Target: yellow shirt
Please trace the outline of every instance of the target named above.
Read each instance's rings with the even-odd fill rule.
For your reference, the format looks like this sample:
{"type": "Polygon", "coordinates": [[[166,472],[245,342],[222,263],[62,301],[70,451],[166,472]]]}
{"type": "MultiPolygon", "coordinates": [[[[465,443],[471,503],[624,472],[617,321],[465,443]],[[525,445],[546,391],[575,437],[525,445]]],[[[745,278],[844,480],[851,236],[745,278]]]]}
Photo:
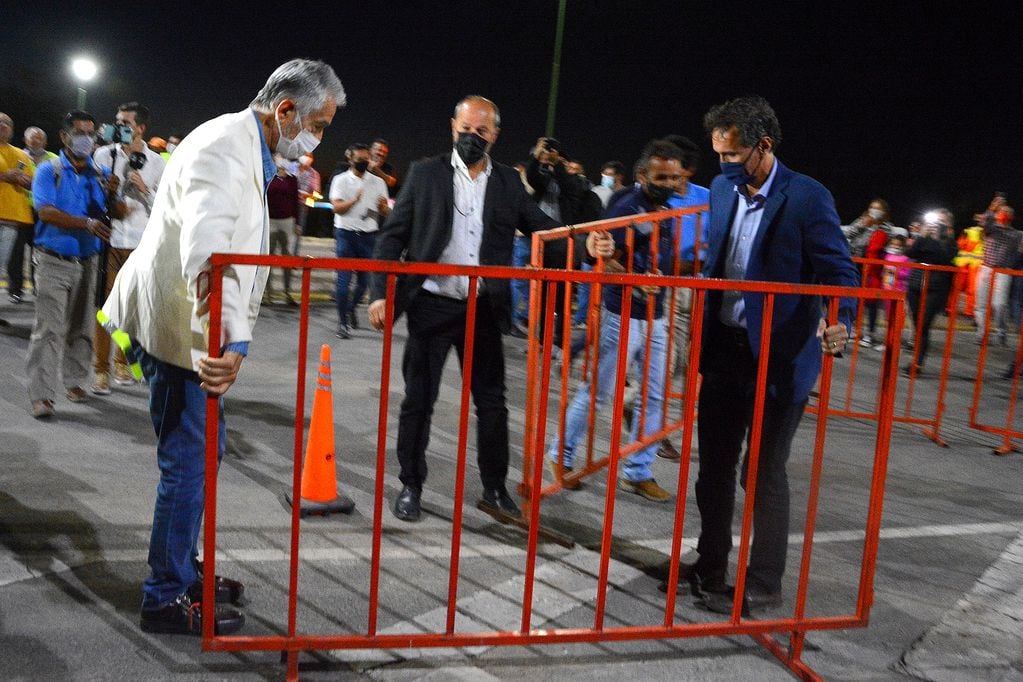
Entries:
{"type": "MultiPolygon", "coordinates": [[[[28,190],[9,182],[0,182],[0,220],[29,224],[33,222],[28,190]]],[[[24,151],[9,144],[0,145],[0,173],[18,169],[19,163],[23,165],[22,170],[32,177],[34,173],[35,167],[31,159],[24,151]]]]}

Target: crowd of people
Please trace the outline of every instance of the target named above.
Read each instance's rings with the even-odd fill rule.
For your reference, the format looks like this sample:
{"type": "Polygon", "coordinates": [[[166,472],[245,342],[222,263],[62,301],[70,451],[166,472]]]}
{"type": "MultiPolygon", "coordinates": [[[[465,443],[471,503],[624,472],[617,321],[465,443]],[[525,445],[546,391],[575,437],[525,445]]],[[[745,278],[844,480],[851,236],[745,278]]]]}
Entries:
{"type": "MultiPolygon", "coordinates": [[[[235,580],[216,576],[217,605],[201,605],[197,538],[202,517],[206,397],[224,395],[239,377],[261,303],[272,301],[265,269],[235,266],[223,280],[221,352],[209,356],[209,308],[204,281],[211,253],[294,253],[310,204],[322,189],[312,154],[346,95],[333,69],[321,62],[294,59],[275,70],[248,108],[207,121],[183,138],[146,140],[150,111],[135,101],[119,106],[112,125],[99,127],[89,112],[73,111],[64,118],[57,155],[45,152],[45,134],[35,127],[25,130],[25,150],[12,146],[13,121],[0,113],[0,261],[7,263],[24,234],[34,241],[36,314],[27,359],[32,415],[52,419],[61,380],[68,401],[86,401],[90,360],[93,364],[91,393],[103,395],[114,385],[135,381],[127,365],[139,362],[148,384],[160,475],[141,610],[141,627],[149,632],[198,633],[203,618],[213,618],[218,633],[237,631],[245,619],[235,607],[245,588],[235,580]],[[115,348],[111,374],[109,332],[116,328],[131,338],[126,354],[115,348]],[[96,329],[97,306],[106,324],[96,329]]],[[[653,139],[639,151],[630,185],[623,162],[607,161],[595,186],[556,138],[541,137],[518,167],[502,165],[490,156],[502,128],[497,104],[472,94],[456,104],[441,154],[414,162],[401,182],[388,162],[387,141],[348,144],[344,166],[328,181],[338,257],[465,265],[525,265],[531,233],[606,217],[636,216],[671,208],[710,205],[703,215],[636,223],[631,240],[624,229],[588,233],[576,251],[581,269],[602,264],[606,272],[692,274],[698,261],[708,278],[859,287],[862,278],[849,253],[884,260],[864,271],[863,284],[906,291],[913,310],[922,306],[927,327],[946,303],[950,278],[931,277],[924,297],[920,277],[899,267],[908,260],[951,264],[957,256],[950,212],[938,211],[904,231],[890,224],[887,205],[878,198],[844,233],[830,194],[819,182],[786,167],[778,158],[782,127],[768,101],[751,95],[711,107],[703,121],[721,170],[709,189],[690,182],[700,162],[699,146],[682,135],[653,139]]],[[[462,359],[469,297],[477,299],[471,392],[478,419],[477,453],[484,507],[509,515],[521,513],[506,487],[510,458],[503,336],[524,336],[525,291],[516,283],[459,276],[401,275],[393,302],[386,301],[386,278],[337,273],[338,338],[350,339],[359,300],[368,291],[367,322],[381,330],[390,311],[407,322],[396,451],[401,486],[391,510],[401,522],[419,521],[433,411],[450,348],[462,359]]],[[[696,494],[701,521],[697,561],[684,563],[680,574],[702,606],[730,614],[734,592],[727,580],[736,484],[747,485],[738,465],[752,422],[764,308],[762,295],[734,290],[708,292],[704,305],[696,494]]],[[[842,354],[856,318],[852,300],[841,299],[838,323],[829,326],[815,297],[779,297],[774,304],[751,552],[743,603],[751,612],[780,606],[789,528],[787,459],[823,356],[842,354]]],[[[652,285],[625,287],[603,288],[597,372],[578,386],[567,414],[563,440],[550,443],[549,467],[560,481],[573,471],[576,450],[586,431],[592,379],[600,408],[618,381],[616,359],[623,329],[628,328],[628,361],[646,370],[626,420],[634,441],[660,431],[666,368],[688,359],[689,298],[652,285]],[[667,357],[669,314],[677,318],[679,358],[667,357]]],[[[1004,198],[997,197],[982,216],[984,260],[977,268],[977,296],[994,287],[996,319],[1004,317],[1007,282],[990,272],[1018,254],[1020,241],[1004,198]]],[[[651,471],[656,456],[678,459],[670,444],[656,443],[626,457],[617,486],[655,504],[671,499],[651,471]]],[[[544,250],[545,267],[567,267],[566,243],[544,250]]],[[[7,273],[10,299],[22,300],[21,281],[12,261],[7,273]]],[[[860,344],[875,345],[878,311],[874,306],[860,344]]],[[[576,287],[576,311],[587,309],[588,287],[576,287]]],[[[224,453],[227,428],[220,413],[220,455],[224,453]]],[[[915,358],[922,365],[927,351],[925,334],[915,358]]],[[[586,324],[585,314],[555,324],[586,324]]],[[[283,299],[293,303],[285,269],[283,299]]],[[[560,287],[558,310],[569,291],[560,287]]]]}
{"type": "MultiPolygon", "coordinates": [[[[964,292],[963,305],[956,310],[975,326],[977,344],[986,332],[1001,345],[1006,345],[1010,328],[1019,323],[1023,306],[1023,283],[1006,273],[995,273],[994,269],[1020,269],[1023,265],[1023,234],[1013,227],[1014,211],[1000,191],[991,200],[986,210],[973,216],[975,224],[957,233],[952,212],[942,207],[929,211],[905,228],[891,224],[888,203],[879,198],[873,199],[864,213],[843,229],[853,256],[869,259],[862,268],[862,283],[865,287],[904,292],[911,313],[907,317],[907,327],[913,327],[913,337],[920,339],[918,348],[907,338],[903,345],[912,352],[913,360],[903,368],[903,374],[917,376],[923,371],[930,344],[930,331],[936,318],[960,305],[954,294],[964,292]],[[939,267],[927,273],[924,269],[905,267],[909,261],[939,267]],[[986,318],[989,300],[992,317],[989,324],[986,318]]],[[[865,320],[859,343],[864,348],[884,349],[877,336],[880,301],[868,299],[865,303],[865,320]]],[[[892,317],[889,305],[886,318],[892,317]]]]}

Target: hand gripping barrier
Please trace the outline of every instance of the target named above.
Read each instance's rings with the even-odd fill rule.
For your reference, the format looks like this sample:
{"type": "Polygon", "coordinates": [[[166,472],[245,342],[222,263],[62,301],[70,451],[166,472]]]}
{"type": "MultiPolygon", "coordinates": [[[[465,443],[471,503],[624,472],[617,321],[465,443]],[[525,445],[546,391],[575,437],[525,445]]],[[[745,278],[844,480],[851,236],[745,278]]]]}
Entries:
{"type": "MultiPolygon", "coordinates": [[[[764,315],[760,357],[769,357],[771,318],[777,296],[823,296],[831,323],[837,320],[837,297],[863,297],[863,289],[694,279],[660,275],[594,273],[500,267],[472,267],[359,260],[215,254],[212,259],[209,293],[210,314],[209,339],[221,339],[222,278],[226,269],[244,266],[272,266],[302,270],[302,289],[299,317],[292,483],[293,499],[300,493],[309,339],[311,273],[315,268],[385,273],[387,309],[380,368],[380,388],[374,486],[372,524],[369,556],[368,601],[365,626],[354,633],[316,634],[299,631],[297,618],[301,528],[299,505],[291,508],[287,623],[270,627],[272,635],[216,636],[211,618],[203,621],[202,644],[205,651],[281,651],[287,662],[287,678],[297,680],[299,651],[332,649],[386,649],[582,643],[746,634],[756,639],[800,679],[821,679],[801,658],[808,631],[865,627],[870,613],[890,435],[902,313],[902,301],[891,293],[868,293],[893,302],[897,324],[890,327],[878,387],[878,409],[865,520],[853,608],[848,614],[809,614],[808,599],[820,484],[823,473],[833,359],[824,359],[806,502],[801,556],[793,610],[789,614],[754,621],[742,615],[740,598],[735,599],[730,617],[704,622],[688,619],[696,611],[675,597],[685,520],[698,366],[692,361],[688,367],[680,427],[686,434],[677,482],[679,491],[674,508],[667,589],[662,608],[646,596],[642,603],[652,605],[655,617],[645,621],[630,612],[607,617],[616,489],[613,478],[625,449],[610,448],[595,592],[592,603],[585,596],[579,606],[594,613],[589,627],[565,622],[536,609],[536,590],[549,597],[554,588],[537,575],[542,495],[530,493],[541,489],[547,391],[554,333],[555,287],[560,283],[618,284],[629,302],[633,288],[645,285],[694,288],[692,356],[700,355],[702,311],[708,291],[734,289],[764,293],[764,315]],[[386,447],[396,279],[405,274],[469,276],[466,329],[446,601],[441,626],[433,630],[419,623],[417,632],[390,633],[380,617],[384,478],[388,470],[386,447]],[[507,610],[518,609],[517,627],[456,627],[468,620],[459,605],[466,455],[477,289],[480,279],[525,278],[547,291],[543,312],[546,324],[542,338],[532,340],[528,369],[529,383],[540,391],[527,395],[526,415],[537,415],[524,434],[524,470],[528,478],[523,523],[526,533],[519,604],[508,599],[507,610]],[[788,633],[787,645],[775,635],[788,633]]],[[[203,603],[214,604],[217,545],[217,399],[209,398],[207,418],[203,603]]],[[[737,595],[742,595],[749,555],[761,429],[755,427],[749,449],[750,482],[743,507],[736,573],[737,595]]],[[[764,410],[768,362],[758,368],[753,424],[758,424],[764,410]]],[[[619,420],[613,420],[612,443],[621,438],[619,420]]],[[[623,382],[617,382],[615,408],[621,407],[623,382]]],[[[562,598],[579,601],[575,594],[556,593],[562,598]]],[[[617,366],[623,370],[625,358],[620,351],[617,366]]],[[[217,343],[211,343],[210,355],[218,354],[217,343]]],[[[383,618],[395,618],[390,608],[383,618]]]]}

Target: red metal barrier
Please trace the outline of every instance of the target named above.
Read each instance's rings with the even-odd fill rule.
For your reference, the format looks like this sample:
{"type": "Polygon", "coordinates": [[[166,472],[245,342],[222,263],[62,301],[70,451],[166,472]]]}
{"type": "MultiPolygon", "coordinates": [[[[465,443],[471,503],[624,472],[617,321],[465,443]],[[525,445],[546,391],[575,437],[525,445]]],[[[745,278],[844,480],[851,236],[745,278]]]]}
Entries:
{"type": "MultiPolygon", "coordinates": [[[[882,507],[898,357],[897,335],[903,313],[901,300],[889,293],[865,292],[893,302],[898,323],[888,328],[889,346],[882,359],[872,476],[856,602],[851,614],[808,616],[806,610],[819,487],[822,473],[833,358],[824,358],[820,415],[818,419],[795,608],[790,616],[757,620],[743,617],[738,598],[730,618],[721,622],[679,622],[682,609],[675,596],[689,482],[690,437],[693,429],[698,363],[689,363],[682,419],[684,457],[679,470],[669,575],[663,621],[609,626],[605,619],[617,487],[612,483],[619,460],[627,454],[623,447],[610,449],[593,627],[538,628],[534,623],[533,599],[542,495],[529,493],[541,490],[548,388],[554,332],[554,289],[557,283],[578,282],[623,286],[628,302],[633,286],[693,287],[693,355],[699,355],[701,320],[708,290],[735,290],[764,292],[764,330],[769,330],[775,298],[780,295],[821,296],[828,304],[828,319],[837,320],[837,297],[864,297],[863,289],[696,279],[657,275],[585,273],[564,271],[268,256],[212,256],[209,339],[211,356],[218,354],[223,273],[228,266],[269,266],[302,269],[302,282],[292,491],[298,499],[302,456],[311,270],[319,268],[387,273],[387,325],[383,333],[368,615],[365,631],[353,634],[307,634],[297,629],[299,553],[301,532],[298,504],[292,507],[287,622],[284,632],[266,636],[216,636],[211,617],[203,621],[202,644],[206,651],[286,651],[289,680],[297,677],[299,651],[321,649],[389,649],[599,642],[745,634],[753,636],[801,679],[821,679],[800,659],[805,635],[808,631],[866,627],[873,598],[873,582],[882,507]],[[453,514],[446,619],[442,631],[381,635],[378,626],[388,403],[393,332],[391,327],[396,277],[402,274],[461,275],[470,277],[453,514]],[[527,477],[525,515],[527,534],[520,626],[517,630],[460,631],[456,626],[467,442],[468,409],[476,288],[479,277],[491,279],[527,278],[547,289],[544,337],[531,339],[528,374],[540,391],[530,393],[535,424],[528,417],[523,460],[527,477]],[[777,632],[791,634],[787,647],[774,637],[777,632]]],[[[208,399],[206,468],[203,602],[214,604],[217,520],[217,399],[208,399]]],[[[736,594],[741,596],[749,549],[759,449],[759,427],[755,427],[749,455],[751,469],[742,520],[736,594]]],[[[759,366],[755,410],[761,416],[764,407],[767,362],[759,366]]],[[[771,334],[763,333],[759,356],[767,359],[771,334]]],[[[613,420],[612,443],[620,439],[620,420],[613,420]]],[[[623,384],[620,380],[614,398],[620,411],[623,384]]],[[[624,370],[621,352],[618,370],[624,370]]]]}
{"type": "MultiPolygon", "coordinates": [[[[912,349],[904,383],[904,398],[901,409],[896,411],[893,417],[895,422],[924,426],[922,433],[941,447],[947,447],[947,443],[941,437],[941,426],[946,405],[945,399],[956,332],[957,305],[952,305],[948,315],[940,366],[937,373],[938,383],[933,411],[923,414],[913,409],[918,376],[920,372],[919,353],[924,332],[923,328],[927,296],[934,273],[953,273],[950,301],[958,301],[963,285],[959,268],[952,266],[940,266],[908,262],[898,264],[898,268],[923,272],[919,306],[914,319],[912,349]]],[[[858,375],[861,346],[856,342],[851,349],[846,380],[846,393],[841,407],[830,409],[829,415],[865,419],[876,419],[874,411],[853,408],[854,386],[858,375]]],[[[864,338],[863,321],[865,302],[875,300],[872,295],[859,299],[854,335],[857,340],[864,338]]],[[[892,266],[891,262],[879,259],[853,258],[854,262],[864,266],[892,266]]],[[[817,411],[817,406],[809,406],[809,411],[817,411]]],[[[895,339],[897,343],[902,343],[901,335],[895,339]]],[[[864,291],[882,291],[877,289],[864,289],[864,291]]]]}
{"type": "MultiPolygon", "coordinates": [[[[993,450],[995,454],[1004,455],[1021,451],[1021,446],[1013,442],[1013,439],[1023,439],[1023,431],[1015,427],[1017,404],[1020,388],[1020,368],[1023,364],[1023,315],[1020,321],[1021,325],[1012,364],[1007,370],[1011,377],[1011,385],[1005,409],[1005,422],[999,425],[982,422],[978,416],[981,397],[985,381],[987,359],[992,335],[994,292],[995,294],[994,275],[1003,274],[1012,277],[1023,277],[1023,271],[1006,268],[992,268],[992,284],[988,287],[986,301],[977,301],[977,305],[982,305],[986,311],[984,328],[977,331],[981,336],[977,359],[973,396],[969,416],[969,424],[971,428],[1001,436],[1003,442],[993,450]]],[[[992,405],[993,399],[986,406],[992,405]]]]}
{"type": "MultiPolygon", "coordinates": [[[[632,272],[635,230],[637,225],[651,224],[650,243],[650,260],[657,264],[662,221],[672,221],[672,248],[675,255],[681,252],[682,230],[675,227],[687,216],[694,216],[695,223],[693,252],[695,256],[703,252],[703,215],[710,209],[706,204],[596,221],[534,233],[532,237],[532,267],[542,268],[544,252],[549,243],[564,240],[567,244],[567,270],[574,271],[575,236],[621,228],[626,228],[626,272],[632,272]]],[[[554,482],[538,489],[541,496],[552,494],[608,466],[612,459],[609,454],[594,460],[593,431],[596,415],[597,373],[602,306],[601,287],[591,286],[585,349],[580,376],[590,385],[589,426],[586,442],[585,464],[575,468],[567,477],[562,473],[554,482]]],[[[562,355],[558,409],[558,441],[560,445],[559,462],[564,462],[565,420],[569,397],[572,335],[569,324],[572,295],[572,284],[566,284],[562,314],[563,325],[561,343],[562,355]]],[[[671,399],[683,399],[684,393],[673,393],[670,363],[665,365],[662,429],[625,446],[619,455],[627,456],[682,429],[683,421],[681,413],[678,420],[669,423],[668,414],[671,399]]],[[[527,374],[527,454],[538,447],[535,435],[529,430],[547,410],[538,408],[537,396],[547,395],[546,375],[550,372],[536,373],[527,374]]],[[[530,341],[528,350],[530,367],[539,366],[539,342],[540,310],[539,284],[534,280],[531,293],[529,321],[530,341]]],[[[677,304],[678,286],[678,281],[668,295],[664,310],[669,311],[667,357],[671,358],[675,350],[675,316],[671,313],[677,304]]],[[[640,404],[647,404],[652,334],[646,334],[644,361],[640,381],[640,404]]],[[[624,377],[629,361],[625,356],[628,343],[628,325],[623,325],[619,348],[617,376],[624,377]]],[[[655,301],[653,296],[646,296],[646,318],[648,329],[654,322],[655,301]]],[[[622,320],[628,320],[631,312],[631,286],[623,299],[622,320]]],[[[624,400],[621,392],[616,390],[612,415],[621,415],[624,400]]],[[[683,274],[681,260],[674,257],[672,274],[677,277],[683,274]]],[[[639,410],[638,433],[645,432],[645,410],[639,410]]],[[[692,275],[698,275],[701,261],[697,257],[692,264],[692,275]]],[[[519,491],[525,496],[530,485],[525,478],[519,491]]],[[[602,258],[593,271],[603,273],[602,258]]],[[[612,442],[619,442],[620,432],[612,435],[612,442]]]]}

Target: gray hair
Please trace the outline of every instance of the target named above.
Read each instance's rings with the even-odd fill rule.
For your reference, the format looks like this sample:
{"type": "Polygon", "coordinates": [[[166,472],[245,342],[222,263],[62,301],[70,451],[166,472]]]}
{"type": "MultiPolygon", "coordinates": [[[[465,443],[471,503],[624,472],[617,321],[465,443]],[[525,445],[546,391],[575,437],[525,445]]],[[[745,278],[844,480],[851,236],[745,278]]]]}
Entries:
{"type": "Polygon", "coordinates": [[[453,118],[457,118],[459,109],[467,106],[471,103],[483,104],[492,108],[494,115],[494,125],[499,129],[501,122],[499,109],[495,103],[487,98],[479,95],[468,95],[457,103],[454,110],[453,118]]]}
{"type": "Polygon", "coordinates": [[[300,115],[320,109],[331,96],[339,108],[346,104],[346,95],[343,87],[333,68],[323,62],[303,59],[293,59],[277,68],[270,76],[265,84],[251,103],[250,107],[261,113],[272,113],[284,98],[295,102],[300,115]]]}
{"type": "Polygon", "coordinates": [[[27,140],[29,136],[33,135],[37,133],[42,134],[45,140],[47,137],[45,131],[40,128],[36,126],[30,126],[25,129],[23,134],[25,139],[27,140]]]}

